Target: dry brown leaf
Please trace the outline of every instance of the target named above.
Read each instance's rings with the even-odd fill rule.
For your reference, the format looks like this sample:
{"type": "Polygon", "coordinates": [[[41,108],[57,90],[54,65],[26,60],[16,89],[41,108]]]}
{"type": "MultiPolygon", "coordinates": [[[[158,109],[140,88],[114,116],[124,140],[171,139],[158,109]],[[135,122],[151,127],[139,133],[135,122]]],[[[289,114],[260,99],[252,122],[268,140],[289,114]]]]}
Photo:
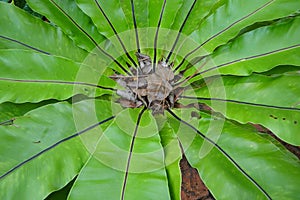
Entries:
{"type": "Polygon", "coordinates": [[[152,59],[148,56],[140,53],[136,53],[139,63],[139,68],[130,68],[131,73],[132,71],[133,76],[115,75],[110,77],[113,79],[119,84],[125,88],[124,90],[117,90],[117,93],[121,98],[118,100],[123,107],[131,107],[129,108],[139,107],[143,105],[147,106],[148,108],[152,110],[153,114],[163,114],[165,109],[169,107],[173,107],[178,97],[182,91],[177,88],[176,89],[172,86],[175,77],[173,72],[171,68],[168,64],[163,61],[159,61],[155,68],[155,72],[153,73],[153,68],[151,60],[152,59]]]}

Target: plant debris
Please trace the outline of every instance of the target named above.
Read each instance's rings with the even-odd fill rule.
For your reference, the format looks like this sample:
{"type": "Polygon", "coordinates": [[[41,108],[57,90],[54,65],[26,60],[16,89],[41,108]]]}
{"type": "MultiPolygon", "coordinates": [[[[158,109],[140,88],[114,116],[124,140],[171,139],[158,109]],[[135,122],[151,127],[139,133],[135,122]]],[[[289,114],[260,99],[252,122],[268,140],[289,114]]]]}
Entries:
{"type": "Polygon", "coordinates": [[[176,80],[180,79],[182,75],[177,75],[175,76],[172,70],[172,64],[168,65],[164,60],[159,61],[155,67],[155,71],[153,68],[153,65],[150,57],[146,55],[140,53],[136,53],[137,58],[139,63],[139,67],[135,68],[131,67],[130,70],[133,75],[132,76],[124,75],[118,75],[116,74],[110,77],[113,79],[120,85],[125,88],[122,90],[117,89],[117,94],[121,97],[117,101],[124,107],[135,108],[143,106],[143,105],[151,109],[153,114],[163,114],[165,109],[169,108],[173,108],[179,96],[183,91],[185,89],[178,87],[174,87],[176,80]]]}

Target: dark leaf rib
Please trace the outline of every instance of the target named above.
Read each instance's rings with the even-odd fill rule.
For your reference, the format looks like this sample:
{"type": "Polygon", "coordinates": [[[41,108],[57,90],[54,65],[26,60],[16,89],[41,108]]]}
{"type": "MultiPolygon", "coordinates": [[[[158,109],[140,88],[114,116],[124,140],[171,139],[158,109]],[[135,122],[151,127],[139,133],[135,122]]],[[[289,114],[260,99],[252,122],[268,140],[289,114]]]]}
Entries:
{"type": "MultiPolygon", "coordinates": [[[[185,78],[183,81],[176,83],[176,85],[179,85],[185,82],[190,79],[195,77],[206,73],[213,70],[220,68],[225,67],[229,65],[243,61],[243,62],[249,60],[258,58],[274,54],[275,53],[283,52],[284,51],[289,50],[300,47],[300,44],[296,44],[298,45],[294,45],[287,47],[283,48],[268,52],[257,55],[246,57],[235,60],[215,66],[200,72],[194,74],[185,78]]],[[[191,63],[194,65],[201,61],[203,59],[199,59],[197,62],[191,63]]],[[[201,58],[204,58],[206,57],[210,55],[208,55],[203,57],[201,58]]],[[[177,68],[178,70],[179,65],[178,67],[174,70],[175,72],[177,68]]],[[[202,65],[201,68],[203,67],[202,65]]]]}
{"type": "Polygon", "coordinates": [[[43,154],[61,144],[84,133],[95,128],[96,127],[113,119],[116,116],[112,116],[87,128],[74,134],[59,141],[43,150],[17,165],[2,175],[0,177],[0,181],[7,176],[22,166],[38,157],[43,154]]]}
{"type": "MultiPolygon", "coordinates": [[[[197,57],[196,57],[189,62],[184,69],[185,70],[180,71],[182,72],[179,73],[184,72],[188,69],[201,61],[211,55],[212,54],[208,54],[203,56],[197,57]]],[[[173,70],[174,74],[181,66],[179,65],[173,70]]]]}
{"type": "Polygon", "coordinates": [[[215,69],[221,68],[228,65],[236,63],[243,61],[245,61],[262,57],[274,54],[275,53],[277,53],[289,50],[300,47],[300,44],[296,44],[288,47],[283,48],[268,52],[257,55],[247,57],[238,59],[233,61],[228,62],[217,66],[212,67],[206,70],[200,72],[196,74],[195,75],[194,77],[205,73],[211,71],[215,69]]]}
{"type": "Polygon", "coordinates": [[[140,123],[140,121],[145,110],[146,110],[145,106],[142,111],[139,113],[135,128],[134,133],[132,137],[132,139],[131,141],[129,153],[127,161],[126,170],[123,183],[121,195],[121,200],[124,200],[125,196],[125,192],[127,183],[128,176],[130,164],[133,151],[135,140],[137,133],[138,127],[140,123]]]}
{"type": "Polygon", "coordinates": [[[26,44],[14,39],[4,36],[0,35],[0,39],[1,38],[5,40],[8,40],[12,42],[17,43],[28,48],[44,54],[49,55],[51,54],[47,52],[34,47],[26,44]]]}
{"type": "Polygon", "coordinates": [[[198,0],[194,0],[194,1],[185,18],[180,28],[176,38],[172,47],[166,59],[166,62],[168,62],[176,46],[179,39],[181,33],[187,21],[187,20],[191,13],[197,1],[198,0]]]}
{"type": "Polygon", "coordinates": [[[14,120],[15,119],[9,119],[11,120],[7,120],[0,122],[0,126],[3,125],[3,126],[8,125],[12,125],[14,120]]]}
{"type": "Polygon", "coordinates": [[[109,58],[119,66],[123,71],[129,75],[131,75],[131,73],[122,66],[120,62],[118,62],[115,58],[100,47],[97,42],[93,39],[91,35],[90,35],[77,23],[76,22],[72,17],[65,12],[61,7],[52,0],[50,0],[51,3],[67,17],[65,18],[67,18],[82,32],[96,47],[99,51],[109,58]]]}
{"type": "Polygon", "coordinates": [[[137,50],[139,54],[141,52],[140,49],[139,37],[137,27],[137,25],[135,13],[134,3],[133,0],[131,0],[131,8],[133,21],[135,30],[135,34],[136,40],[137,50]]]}
{"type": "Polygon", "coordinates": [[[205,41],[200,45],[193,50],[186,54],[183,59],[180,63],[176,68],[177,68],[181,67],[185,60],[199,49],[204,45],[216,37],[220,35],[234,26],[242,21],[255,14],[272,3],[276,0],[270,0],[265,4],[260,7],[247,15],[236,21],[221,31],[212,36],[205,41]]]}
{"type": "Polygon", "coordinates": [[[108,87],[100,86],[95,84],[80,82],[70,82],[66,81],[52,80],[26,80],[18,79],[4,78],[0,78],[0,81],[5,81],[18,82],[35,83],[48,83],[59,84],[76,85],[84,85],[93,87],[98,88],[114,91],[116,91],[116,89],[108,87]]]}
{"type": "Polygon", "coordinates": [[[218,98],[214,98],[198,97],[184,96],[180,96],[180,98],[187,99],[201,100],[208,101],[216,101],[227,102],[239,104],[255,106],[270,108],[272,108],[284,110],[291,110],[300,111],[300,108],[285,107],[281,106],[268,105],[264,104],[254,103],[241,101],[235,100],[224,99],[218,98]]]}
{"type": "Polygon", "coordinates": [[[157,51],[157,47],[158,35],[162,19],[165,8],[166,2],[166,0],[164,0],[163,5],[161,10],[159,19],[157,27],[155,36],[154,41],[154,51],[153,66],[153,72],[155,72],[156,63],[157,51]]]}
{"type": "Polygon", "coordinates": [[[167,111],[176,119],[186,125],[192,129],[198,134],[205,140],[212,144],[215,148],[223,154],[236,168],[250,181],[268,198],[266,199],[272,199],[268,193],[244,170],[242,168],[224,149],[212,140],[211,139],[207,137],[196,128],[187,122],[178,117],[176,114],[169,109],[167,111]]]}
{"type": "Polygon", "coordinates": [[[134,65],[136,68],[137,66],[137,64],[129,54],[124,44],[118,34],[115,28],[109,19],[106,14],[97,0],[95,0],[95,2],[97,5],[97,6],[105,18],[109,25],[112,29],[114,33],[121,45],[123,50],[124,51],[126,55],[129,59],[134,65]]]}

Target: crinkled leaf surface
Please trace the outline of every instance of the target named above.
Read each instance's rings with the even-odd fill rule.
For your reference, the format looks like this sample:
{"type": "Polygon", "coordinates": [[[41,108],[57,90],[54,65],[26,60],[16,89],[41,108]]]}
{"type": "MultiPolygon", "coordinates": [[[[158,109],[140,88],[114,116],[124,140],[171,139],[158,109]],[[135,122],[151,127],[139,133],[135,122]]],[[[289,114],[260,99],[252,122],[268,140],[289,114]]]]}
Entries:
{"type": "MultiPolygon", "coordinates": [[[[111,119],[112,115],[107,102],[99,101],[95,103],[96,108],[102,107],[101,114],[99,111],[99,122],[90,125],[81,130],[77,130],[73,113],[93,110],[93,104],[88,101],[72,105],[65,102],[45,106],[32,111],[14,120],[13,125],[7,126],[1,126],[1,144],[0,177],[1,199],[31,199],[33,196],[38,199],[45,198],[51,192],[60,188],[75,176],[87,160],[89,155],[80,138],[80,134],[88,134],[95,129],[101,130],[97,125],[107,122],[102,120],[111,119]],[[32,188],[39,188],[33,195],[32,188]]],[[[83,114],[79,120],[89,119],[83,114]]]]}
{"type": "Polygon", "coordinates": [[[273,199],[280,199],[284,198],[295,199],[299,198],[298,188],[300,171],[300,162],[295,156],[288,152],[279,148],[269,140],[256,132],[250,127],[240,125],[214,116],[210,116],[205,113],[200,113],[202,119],[191,118],[190,112],[193,110],[187,110],[176,115],[188,122],[189,125],[179,123],[178,121],[171,119],[170,124],[174,127],[186,153],[187,158],[193,166],[197,168],[201,177],[204,181],[211,189],[217,199],[243,199],[247,198],[254,199],[265,199],[269,196],[273,199]],[[221,123],[223,126],[222,130],[216,142],[224,152],[222,152],[214,146],[210,148],[212,144],[208,144],[199,133],[209,135],[211,131],[216,131],[221,123]],[[264,189],[264,194],[258,186],[258,185],[264,189]],[[217,180],[226,180],[226,182],[216,181],[217,180]],[[246,173],[251,179],[247,178],[246,173]],[[199,130],[198,134],[195,130],[199,130]],[[257,185],[252,182],[255,181],[257,185]]]}
{"type": "MultiPolygon", "coordinates": [[[[208,1],[186,0],[108,0],[47,0],[43,1],[27,0],[29,6],[44,17],[37,18],[10,3],[0,2],[0,120],[0,199],[44,199],[51,193],[62,188],[74,179],[67,199],[180,199],[181,177],[179,163],[183,152],[216,199],[299,199],[300,164],[298,159],[276,140],[268,135],[257,132],[248,122],[263,125],[288,144],[300,145],[299,84],[299,16],[300,0],[216,0],[208,1]],[[109,76],[117,73],[132,75],[129,67],[137,65],[136,52],[148,54],[155,63],[163,58],[170,64],[174,61],[174,74],[184,77],[174,87],[188,86],[180,97],[178,108],[165,111],[165,115],[153,116],[150,111],[143,108],[125,109],[115,103],[116,97],[112,95],[118,86],[109,76]],[[193,107],[202,102],[219,113],[202,111],[193,107]]],[[[200,104],[200,109],[206,107],[200,104]]]]}
{"type": "Polygon", "coordinates": [[[87,52],[84,51],[73,44],[73,41],[68,38],[60,29],[42,21],[42,20],[37,18],[14,6],[6,3],[0,2],[0,13],[1,11],[0,20],[0,48],[11,49],[29,49],[43,53],[56,55],[72,59],[76,61],[81,61],[87,56],[87,52]]]}
{"type": "Polygon", "coordinates": [[[236,35],[237,35],[239,31],[245,27],[258,22],[267,21],[281,18],[289,15],[294,13],[298,11],[300,6],[300,2],[295,0],[291,1],[285,0],[259,0],[251,1],[230,0],[226,0],[224,4],[213,12],[201,25],[193,34],[193,36],[197,41],[201,41],[201,47],[206,51],[211,52],[218,46],[225,43],[236,35]]]}
{"type": "Polygon", "coordinates": [[[298,36],[300,29],[300,18],[298,17],[291,19],[283,20],[269,26],[263,27],[246,33],[220,48],[204,60],[198,63],[184,74],[187,76],[196,73],[198,74],[191,81],[191,82],[203,77],[207,77],[222,74],[240,75],[245,76],[252,74],[254,72],[265,72],[279,65],[299,65],[300,61],[299,56],[295,56],[300,53],[300,40],[298,36]],[[255,46],[259,46],[261,48],[252,48],[255,46]]]}
{"type": "Polygon", "coordinates": [[[63,1],[54,0],[38,1],[34,0],[30,0],[26,2],[28,2],[30,6],[38,12],[44,15],[52,22],[61,27],[64,32],[68,35],[81,47],[89,51],[95,48],[96,45],[104,40],[104,36],[100,34],[95,26],[89,17],[87,16],[80,10],[75,1],[71,0],[63,1]]]}
{"type": "Polygon", "coordinates": [[[277,75],[271,76],[257,75],[253,75],[249,77],[243,77],[225,76],[221,78],[224,85],[220,86],[219,81],[216,81],[208,86],[193,90],[187,91],[183,101],[186,101],[185,104],[189,102],[187,99],[196,99],[206,103],[211,104],[212,108],[223,113],[227,117],[243,123],[251,122],[257,124],[261,124],[268,128],[280,138],[289,143],[299,146],[300,144],[300,138],[299,134],[300,128],[299,123],[300,115],[299,98],[300,90],[299,86],[300,77],[300,73],[293,73],[289,74],[277,75]],[[219,90],[225,86],[225,98],[221,98],[216,95],[218,90],[219,90]],[[217,103],[226,103],[226,110],[219,109],[217,103]]]}
{"type": "Polygon", "coordinates": [[[93,96],[100,95],[104,93],[111,93],[111,86],[115,85],[111,79],[104,77],[102,79],[100,73],[88,66],[82,66],[80,69],[80,64],[60,57],[51,56],[29,51],[19,50],[0,50],[1,77],[0,80],[1,87],[0,91],[1,95],[1,102],[9,101],[18,103],[31,102],[37,102],[49,99],[56,99],[60,100],[67,99],[76,94],[83,94],[89,96],[93,96]],[[103,88],[101,82],[98,85],[98,81],[103,82],[103,88]]]}
{"type": "Polygon", "coordinates": [[[150,112],[148,111],[143,114],[138,110],[130,110],[126,109],[118,114],[114,120],[98,140],[96,149],[77,179],[70,195],[70,199],[84,199],[82,198],[94,199],[100,196],[106,199],[117,199],[121,197],[127,199],[133,199],[137,197],[145,199],[159,198],[166,199],[170,199],[167,176],[164,166],[164,155],[155,121],[150,112]],[[82,191],[90,191],[87,193],[82,193],[82,191]]]}

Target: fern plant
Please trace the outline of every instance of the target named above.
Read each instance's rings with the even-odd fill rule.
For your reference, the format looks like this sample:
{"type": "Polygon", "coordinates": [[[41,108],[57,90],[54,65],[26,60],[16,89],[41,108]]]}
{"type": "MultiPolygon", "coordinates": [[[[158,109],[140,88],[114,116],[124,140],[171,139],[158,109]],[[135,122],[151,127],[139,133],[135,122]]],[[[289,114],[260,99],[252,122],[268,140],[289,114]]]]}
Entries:
{"type": "Polygon", "coordinates": [[[183,153],[191,165],[197,169],[201,178],[216,199],[299,199],[300,171],[300,161],[278,141],[283,141],[296,146],[300,146],[300,78],[299,74],[300,58],[300,0],[185,0],[42,0],[27,0],[27,6],[44,18],[39,18],[7,2],[0,2],[0,120],[0,199],[44,199],[51,193],[69,185],[67,199],[180,199],[181,177],[179,163],[183,153]],[[273,132],[275,137],[255,130],[253,123],[273,132]]]}

